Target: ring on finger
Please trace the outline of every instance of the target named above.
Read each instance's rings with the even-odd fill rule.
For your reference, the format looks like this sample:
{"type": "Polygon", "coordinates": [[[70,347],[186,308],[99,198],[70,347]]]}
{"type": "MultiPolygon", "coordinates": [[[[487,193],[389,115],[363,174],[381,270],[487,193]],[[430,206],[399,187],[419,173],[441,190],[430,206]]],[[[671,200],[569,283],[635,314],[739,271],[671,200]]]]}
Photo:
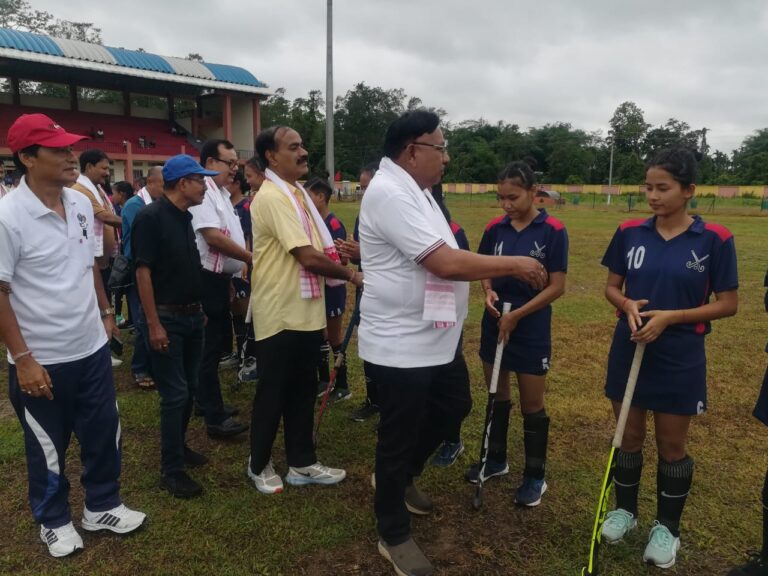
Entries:
{"type": "Polygon", "coordinates": [[[38,390],[43,390],[47,388],[47,385],[40,385],[38,388],[38,390]]]}
{"type": "Polygon", "coordinates": [[[25,390],[26,394],[31,395],[33,394],[32,390],[28,389],[25,390]]]}

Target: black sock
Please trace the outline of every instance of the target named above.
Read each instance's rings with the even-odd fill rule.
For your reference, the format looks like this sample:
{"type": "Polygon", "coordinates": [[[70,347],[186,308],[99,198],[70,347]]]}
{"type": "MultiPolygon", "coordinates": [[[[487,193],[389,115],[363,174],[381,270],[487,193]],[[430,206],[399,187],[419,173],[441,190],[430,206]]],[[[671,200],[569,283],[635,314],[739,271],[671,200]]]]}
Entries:
{"type": "Polygon", "coordinates": [[[320,357],[318,367],[318,375],[320,383],[328,383],[330,379],[330,370],[329,366],[330,356],[330,346],[328,342],[324,342],[320,347],[320,357]]]}
{"type": "Polygon", "coordinates": [[[620,449],[616,452],[616,466],[614,476],[614,481],[616,496],[616,507],[623,509],[637,517],[638,513],[638,495],[643,463],[643,456],[642,452],[626,452],[620,449]]]}
{"type": "Polygon", "coordinates": [[[762,555],[763,559],[768,560],[768,469],[767,471],[762,494],[763,516],[763,542],[762,555]]]}
{"type": "Polygon", "coordinates": [[[496,462],[502,463],[507,461],[507,439],[511,406],[511,401],[495,401],[488,447],[488,458],[496,462]]]}
{"type": "MultiPolygon", "coordinates": [[[[348,390],[347,371],[346,358],[340,366],[336,375],[336,380],[334,385],[335,389],[339,389],[348,390]]],[[[333,355],[333,362],[335,363],[338,356],[341,352],[341,345],[332,347],[333,355]]]]}
{"type": "Polygon", "coordinates": [[[525,463],[524,476],[530,478],[542,480],[545,474],[545,465],[548,442],[548,433],[550,420],[544,408],[536,413],[523,415],[523,425],[525,457],[525,463]]]}
{"type": "Polygon", "coordinates": [[[679,537],[679,527],[680,521],[687,497],[691,487],[694,469],[694,461],[689,455],[681,460],[670,463],[659,459],[657,478],[657,519],[659,523],[667,527],[675,537],[679,537]]]}

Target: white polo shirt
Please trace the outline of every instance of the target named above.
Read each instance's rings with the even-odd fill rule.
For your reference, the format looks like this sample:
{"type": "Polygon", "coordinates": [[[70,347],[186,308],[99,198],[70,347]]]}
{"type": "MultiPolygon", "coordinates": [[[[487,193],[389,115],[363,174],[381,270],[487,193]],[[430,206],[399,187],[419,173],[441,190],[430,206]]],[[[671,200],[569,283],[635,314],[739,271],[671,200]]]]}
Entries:
{"type": "Polygon", "coordinates": [[[244,264],[239,260],[225,256],[209,246],[201,232],[204,228],[213,228],[219,230],[240,246],[245,249],[245,240],[240,221],[229,199],[231,195],[226,189],[219,188],[210,177],[206,177],[207,189],[202,204],[192,207],[188,210],[192,215],[192,224],[196,237],[196,241],[202,264],[204,269],[213,272],[232,275],[242,271],[244,264]]]}
{"type": "Polygon", "coordinates": [[[468,282],[453,282],[456,305],[456,324],[449,328],[435,328],[434,322],[423,319],[427,271],[420,263],[431,253],[445,244],[456,245],[445,218],[433,202],[425,204],[414,194],[425,194],[404,170],[392,164],[401,173],[397,179],[380,170],[372,180],[362,200],[359,223],[362,265],[365,275],[359,331],[359,356],[369,362],[387,367],[408,368],[444,365],[453,360],[467,313],[469,286],[468,282]],[[403,178],[411,179],[411,188],[403,185],[403,178]]]}
{"type": "Polygon", "coordinates": [[[11,287],[10,302],[26,344],[39,364],[46,365],[75,361],[93,354],[108,341],[100,316],[94,285],[93,269],[95,249],[93,209],[88,198],[79,192],[64,187],[62,197],[67,221],[45,206],[33,193],[23,177],[18,187],[0,203],[0,280],[9,282],[11,287]]]}

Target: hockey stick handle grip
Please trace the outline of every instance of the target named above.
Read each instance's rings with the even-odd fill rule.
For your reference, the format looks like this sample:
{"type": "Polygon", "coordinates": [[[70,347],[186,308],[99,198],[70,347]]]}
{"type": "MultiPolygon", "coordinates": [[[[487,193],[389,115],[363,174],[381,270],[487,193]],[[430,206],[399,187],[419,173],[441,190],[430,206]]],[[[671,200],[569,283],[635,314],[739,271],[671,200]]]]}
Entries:
{"type": "Polygon", "coordinates": [[[638,343],[636,346],[620,411],[615,432],[612,443],[615,448],[620,449],[624,432],[636,385],[646,346],[644,343],[638,343]]]}
{"type": "MultiPolygon", "coordinates": [[[[494,395],[497,390],[498,381],[500,372],[501,362],[503,354],[504,342],[499,341],[496,348],[491,380],[489,387],[489,394],[494,395]]],[[[505,301],[502,306],[502,314],[508,313],[511,309],[511,303],[505,301]]]]}

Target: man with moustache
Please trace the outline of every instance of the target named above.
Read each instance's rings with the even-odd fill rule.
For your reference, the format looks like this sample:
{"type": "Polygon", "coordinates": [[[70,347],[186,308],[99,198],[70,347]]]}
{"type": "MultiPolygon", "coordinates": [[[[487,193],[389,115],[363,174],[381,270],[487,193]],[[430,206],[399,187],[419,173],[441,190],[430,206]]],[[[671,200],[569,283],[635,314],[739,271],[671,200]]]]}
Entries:
{"type": "Polygon", "coordinates": [[[16,190],[0,202],[0,337],[6,346],[9,365],[9,396],[23,429],[29,483],[28,497],[35,521],[40,523],[40,537],[53,557],[63,557],[83,548],[83,540],[73,526],[68,498],[70,485],[65,473],[65,456],[73,431],[79,440],[85,503],[81,525],[87,531],[109,530],[124,535],[142,526],[146,515],[123,506],[120,499],[121,433],[107,339],[115,330],[114,310],[110,306],[95,259],[94,215],[90,202],[81,194],[65,187],[75,178],[77,161],[71,146],[86,137],[68,133],[45,114],[21,115],[9,128],[7,142],[22,177],[16,190]]]}
{"type": "Polygon", "coordinates": [[[428,458],[440,445],[445,424],[461,418],[471,409],[467,368],[459,344],[468,305],[469,281],[511,275],[541,290],[548,278],[543,266],[530,257],[484,256],[459,249],[450,226],[429,190],[440,181],[449,158],[438,115],[423,109],[404,113],[387,128],[383,159],[362,200],[359,223],[360,247],[366,278],[361,303],[361,322],[358,334],[360,357],[369,363],[370,373],[376,383],[380,410],[375,469],[375,510],[379,536],[378,549],[400,575],[430,576],[434,568],[412,538],[409,512],[424,515],[432,513],[433,501],[414,484],[428,458]]]}
{"type": "MultiPolygon", "coordinates": [[[[127,290],[127,299],[131,318],[133,319],[135,333],[133,355],[131,362],[131,370],[134,381],[139,388],[146,390],[154,389],[147,337],[146,319],[141,304],[137,286],[133,283],[127,290]]],[[[146,185],[125,204],[121,213],[123,237],[123,254],[133,265],[133,252],[132,248],[133,224],[138,214],[148,205],[163,196],[163,178],[161,166],[155,166],[149,169],[146,180],[146,185]]]]}
{"type": "Polygon", "coordinates": [[[189,155],[178,155],[168,160],[162,170],[164,194],[137,215],[133,228],[132,245],[138,290],[146,317],[152,367],[160,397],[161,467],[161,486],[177,498],[191,498],[202,494],[202,487],[186,473],[185,468],[204,465],[208,459],[185,444],[185,435],[191,412],[203,349],[204,319],[202,303],[203,294],[202,269],[188,209],[202,203],[207,189],[205,177],[217,176],[218,172],[205,170],[189,155]]]}
{"type": "Polygon", "coordinates": [[[266,179],[251,204],[253,244],[253,278],[251,296],[251,307],[256,334],[256,355],[259,368],[259,380],[253,402],[251,428],[251,452],[247,472],[258,490],[266,495],[283,491],[283,482],[272,465],[271,450],[282,417],[284,427],[286,458],[289,469],[285,479],[290,485],[335,484],[345,479],[346,471],[325,466],[317,460],[312,435],[315,398],[318,382],[317,369],[326,317],[323,287],[325,283],[332,286],[349,281],[361,286],[362,274],[342,266],[329,232],[307,193],[297,181],[307,173],[307,152],[297,131],[285,126],[276,126],[261,132],[256,139],[256,151],[266,169],[266,179]]]}
{"type": "Polygon", "coordinates": [[[231,184],[238,169],[237,155],[232,143],[226,140],[208,140],[202,145],[199,164],[207,170],[217,172],[216,176],[205,176],[206,192],[202,203],[189,209],[203,268],[202,277],[202,306],[207,319],[205,327],[205,342],[196,398],[197,403],[205,418],[209,438],[224,438],[234,436],[246,431],[248,427],[232,417],[236,411],[224,406],[218,374],[218,366],[222,348],[222,335],[227,333],[226,323],[231,322],[230,309],[230,284],[233,274],[239,273],[251,259],[251,254],[245,247],[244,235],[238,218],[231,204],[226,186],[231,184]]]}

